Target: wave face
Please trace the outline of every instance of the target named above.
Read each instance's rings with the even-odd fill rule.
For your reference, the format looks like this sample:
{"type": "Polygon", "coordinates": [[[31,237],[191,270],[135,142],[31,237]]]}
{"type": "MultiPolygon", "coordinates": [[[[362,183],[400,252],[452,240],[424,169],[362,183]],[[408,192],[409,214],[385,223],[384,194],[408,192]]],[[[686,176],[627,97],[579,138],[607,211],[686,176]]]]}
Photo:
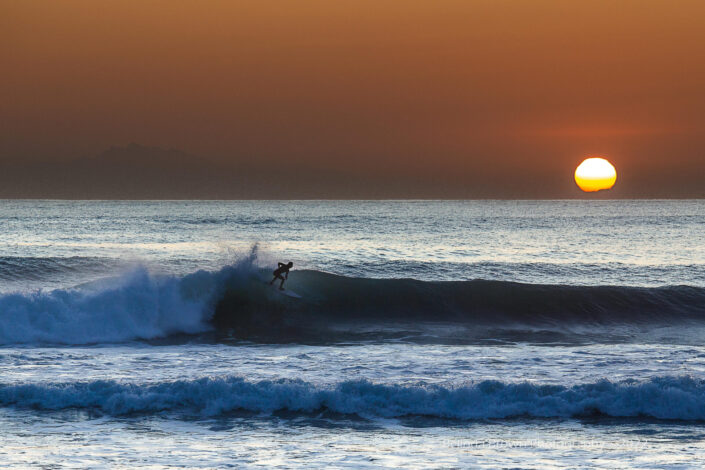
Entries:
{"type": "Polygon", "coordinates": [[[471,325],[505,325],[510,324],[543,325],[596,324],[644,324],[705,319],[705,289],[686,286],[649,288],[614,286],[579,286],[522,284],[510,282],[477,280],[428,282],[409,279],[381,279],[351,278],[314,271],[293,272],[287,287],[302,295],[302,299],[272,299],[268,292],[228,290],[216,308],[214,320],[217,325],[236,327],[246,325],[251,326],[261,320],[268,325],[276,324],[277,318],[289,319],[294,325],[323,325],[340,321],[358,321],[363,322],[386,321],[434,322],[441,321],[461,322],[471,325]],[[261,316],[262,312],[269,312],[268,317],[261,316]]]}
{"type": "Polygon", "coordinates": [[[672,420],[705,420],[705,381],[687,377],[658,377],[643,381],[610,382],[606,380],[570,386],[489,381],[454,387],[434,385],[382,385],[363,380],[342,382],[329,386],[319,386],[300,380],[285,380],[250,382],[240,377],[208,378],[141,385],[111,381],[99,381],[44,384],[0,385],[0,406],[48,410],[91,409],[110,415],[141,413],[172,412],[211,416],[237,411],[264,413],[283,411],[305,413],[325,411],[368,418],[389,418],[409,416],[420,416],[466,420],[493,418],[530,417],[575,417],[597,415],[616,417],[643,417],[672,420]]]}

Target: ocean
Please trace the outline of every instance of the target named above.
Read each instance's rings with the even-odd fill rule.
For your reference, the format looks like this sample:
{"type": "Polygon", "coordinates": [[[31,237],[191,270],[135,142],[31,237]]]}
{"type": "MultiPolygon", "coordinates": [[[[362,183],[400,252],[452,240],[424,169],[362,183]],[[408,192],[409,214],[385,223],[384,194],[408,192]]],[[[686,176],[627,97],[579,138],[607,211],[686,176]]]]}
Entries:
{"type": "Polygon", "coordinates": [[[0,201],[0,461],[2,468],[214,468],[235,467],[294,468],[700,468],[705,461],[705,201],[4,201],[0,201]],[[302,298],[286,297],[268,284],[277,261],[295,263],[285,287],[302,298]]]}

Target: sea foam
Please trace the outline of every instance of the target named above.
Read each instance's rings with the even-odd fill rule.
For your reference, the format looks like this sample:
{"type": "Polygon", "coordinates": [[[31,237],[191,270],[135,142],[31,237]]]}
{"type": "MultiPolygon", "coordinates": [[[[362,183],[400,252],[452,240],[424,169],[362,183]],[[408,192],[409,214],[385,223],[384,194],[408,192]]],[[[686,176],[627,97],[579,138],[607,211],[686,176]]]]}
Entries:
{"type": "Polygon", "coordinates": [[[688,377],[657,377],[642,381],[613,382],[606,380],[569,386],[523,382],[484,381],[454,386],[427,385],[423,384],[407,385],[376,384],[365,380],[346,381],[330,385],[318,385],[299,380],[249,381],[241,377],[225,377],[143,384],[125,383],[107,380],[80,382],[23,384],[0,384],[0,406],[47,410],[90,409],[110,415],[141,413],[172,412],[203,416],[215,416],[239,410],[268,414],[279,411],[302,413],[329,412],[371,418],[389,418],[409,416],[422,416],[463,420],[522,417],[557,418],[601,415],[613,417],[641,417],[674,420],[705,420],[705,381],[688,377]]]}
{"type": "Polygon", "coordinates": [[[203,332],[212,328],[209,322],[215,304],[224,290],[230,286],[245,283],[258,273],[253,264],[256,258],[256,246],[249,255],[215,272],[199,271],[182,276],[152,274],[144,267],[139,266],[116,277],[106,278],[94,283],[69,289],[43,290],[32,292],[19,292],[0,295],[0,344],[83,344],[117,342],[164,337],[175,334],[193,334],[203,332]]]}

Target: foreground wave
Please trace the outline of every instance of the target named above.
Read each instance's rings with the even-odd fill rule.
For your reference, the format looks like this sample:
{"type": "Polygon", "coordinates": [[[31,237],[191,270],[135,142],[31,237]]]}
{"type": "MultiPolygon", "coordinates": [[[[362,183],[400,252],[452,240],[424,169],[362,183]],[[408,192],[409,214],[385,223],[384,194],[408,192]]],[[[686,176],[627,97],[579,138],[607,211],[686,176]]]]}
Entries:
{"type": "Polygon", "coordinates": [[[74,288],[0,295],[0,344],[52,343],[57,344],[86,344],[146,340],[178,334],[196,334],[213,330],[217,333],[246,339],[284,341],[345,339],[345,333],[364,325],[398,323],[416,326],[429,323],[448,322],[468,328],[502,328],[513,325],[548,326],[562,328],[572,325],[659,324],[671,325],[686,321],[705,320],[705,289],[686,286],[647,288],[616,286],[594,286],[542,285],[480,280],[449,282],[432,282],[409,279],[385,279],[351,278],[315,271],[297,271],[286,285],[303,296],[300,300],[282,296],[267,284],[269,270],[256,266],[256,248],[250,255],[216,272],[200,271],[183,276],[157,276],[140,267],[121,276],[74,288]]]}
{"type": "Polygon", "coordinates": [[[137,384],[101,381],[12,385],[0,385],[0,406],[47,410],[90,409],[110,415],[168,412],[215,416],[236,411],[271,413],[282,411],[300,413],[329,412],[371,418],[389,418],[409,416],[420,416],[466,420],[477,419],[523,417],[577,417],[599,415],[614,417],[642,417],[672,420],[705,420],[705,382],[691,377],[658,377],[645,381],[610,382],[606,380],[570,386],[488,381],[453,387],[434,385],[382,385],[363,380],[341,382],[327,387],[298,380],[285,380],[250,382],[240,377],[228,377],[146,384],[137,384]]]}

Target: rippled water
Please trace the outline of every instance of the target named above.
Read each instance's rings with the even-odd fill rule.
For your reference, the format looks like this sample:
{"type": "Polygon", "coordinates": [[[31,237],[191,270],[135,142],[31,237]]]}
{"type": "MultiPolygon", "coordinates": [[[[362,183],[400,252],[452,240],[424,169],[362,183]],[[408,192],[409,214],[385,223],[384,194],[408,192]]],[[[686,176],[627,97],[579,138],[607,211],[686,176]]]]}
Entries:
{"type": "MultiPolygon", "coordinates": [[[[683,284],[705,286],[705,247],[701,242],[705,225],[705,203],[698,201],[423,201],[265,202],[116,202],[4,201],[0,207],[0,219],[5,237],[0,242],[0,274],[10,281],[19,265],[38,264],[47,259],[65,263],[71,269],[76,262],[75,278],[91,277],[90,261],[94,262],[94,270],[112,272],[114,264],[142,262],[161,269],[182,274],[198,268],[222,266],[253,243],[259,243],[271,260],[282,256],[295,261],[298,267],[318,269],[346,275],[372,277],[409,277],[421,279],[495,279],[537,283],[646,286],[683,284]]],[[[32,277],[57,285],[67,284],[66,273],[44,273],[39,266],[32,277]]],[[[31,286],[46,287],[38,281],[31,286]]]]}

